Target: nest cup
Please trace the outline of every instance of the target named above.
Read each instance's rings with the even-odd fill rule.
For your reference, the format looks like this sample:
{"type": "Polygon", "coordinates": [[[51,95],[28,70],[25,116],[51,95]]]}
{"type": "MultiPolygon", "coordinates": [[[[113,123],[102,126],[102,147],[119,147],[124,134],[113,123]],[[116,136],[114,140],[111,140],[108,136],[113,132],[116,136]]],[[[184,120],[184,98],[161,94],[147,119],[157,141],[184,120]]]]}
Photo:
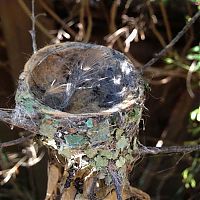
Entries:
{"type": "Polygon", "coordinates": [[[43,142],[55,148],[60,153],[72,161],[77,154],[85,155],[88,163],[99,171],[104,170],[110,162],[117,169],[121,169],[133,161],[132,151],[136,148],[136,142],[139,122],[141,117],[144,99],[144,84],[140,75],[126,56],[115,50],[103,46],[74,42],[66,42],[45,47],[34,54],[27,62],[19,80],[19,84],[16,96],[16,107],[12,117],[15,124],[21,124],[24,128],[37,133],[43,136],[43,142]]]}

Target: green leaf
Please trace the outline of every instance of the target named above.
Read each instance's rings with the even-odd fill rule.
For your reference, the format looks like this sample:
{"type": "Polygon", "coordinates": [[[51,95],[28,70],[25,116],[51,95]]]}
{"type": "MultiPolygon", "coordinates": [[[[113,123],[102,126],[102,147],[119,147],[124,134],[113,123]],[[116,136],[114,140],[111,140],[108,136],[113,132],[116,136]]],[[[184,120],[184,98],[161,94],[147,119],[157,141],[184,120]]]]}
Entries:
{"type": "Polygon", "coordinates": [[[196,187],[196,183],[195,179],[192,179],[191,182],[191,187],[194,188],[196,187]]]}
{"type": "Polygon", "coordinates": [[[193,46],[195,47],[191,48],[191,51],[197,53],[199,53],[200,51],[200,46],[193,46]]]}
{"type": "Polygon", "coordinates": [[[164,60],[166,64],[170,64],[174,63],[174,60],[173,59],[168,57],[169,58],[165,58],[164,60]]]}
{"type": "Polygon", "coordinates": [[[188,60],[195,60],[200,61],[200,54],[188,54],[187,57],[188,60]]]}

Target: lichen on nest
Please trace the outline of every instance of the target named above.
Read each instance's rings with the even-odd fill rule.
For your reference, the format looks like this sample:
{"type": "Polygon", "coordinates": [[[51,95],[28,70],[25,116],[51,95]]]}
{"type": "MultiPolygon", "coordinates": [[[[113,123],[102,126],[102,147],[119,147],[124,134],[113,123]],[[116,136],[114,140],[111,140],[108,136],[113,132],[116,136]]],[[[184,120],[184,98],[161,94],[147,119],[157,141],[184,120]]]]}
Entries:
{"type": "Polygon", "coordinates": [[[142,113],[144,98],[144,84],[140,75],[128,59],[120,52],[102,46],[73,42],[66,42],[68,43],[54,45],[43,48],[33,55],[26,64],[24,71],[20,77],[18,89],[16,95],[16,107],[13,116],[14,123],[27,123],[26,127],[43,136],[43,142],[51,146],[68,159],[68,163],[72,165],[76,161],[77,155],[81,155],[83,163],[79,161],[79,167],[82,168],[86,164],[95,169],[98,173],[99,179],[104,173],[105,182],[112,181],[112,176],[109,171],[111,167],[123,181],[127,181],[126,172],[127,167],[134,161],[133,151],[137,146],[137,136],[139,123],[142,113]],[[25,118],[25,120],[20,119],[25,118]]]}

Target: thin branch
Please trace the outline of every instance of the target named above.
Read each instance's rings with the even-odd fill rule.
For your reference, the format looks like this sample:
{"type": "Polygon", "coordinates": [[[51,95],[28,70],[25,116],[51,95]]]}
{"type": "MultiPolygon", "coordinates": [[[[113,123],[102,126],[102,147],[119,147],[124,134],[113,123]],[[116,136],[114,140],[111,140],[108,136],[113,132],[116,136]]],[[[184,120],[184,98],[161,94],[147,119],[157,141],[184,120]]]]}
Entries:
{"type": "Polygon", "coordinates": [[[12,124],[11,116],[13,111],[12,109],[6,109],[0,108],[0,121],[7,122],[5,123],[12,124]]]}
{"type": "MultiPolygon", "coordinates": [[[[35,24],[41,32],[45,34],[48,38],[52,40],[53,39],[55,38],[53,36],[49,34],[49,30],[46,29],[41,23],[36,20],[35,23],[35,24]]],[[[30,17],[32,16],[32,14],[28,7],[27,6],[24,2],[23,0],[18,0],[18,2],[21,7],[26,14],[30,17]]]]}
{"type": "Polygon", "coordinates": [[[91,36],[92,30],[92,24],[93,24],[92,20],[92,16],[90,8],[89,0],[85,0],[85,5],[87,13],[87,17],[88,21],[87,28],[84,39],[83,41],[86,42],[88,42],[91,36]]]}
{"type": "Polygon", "coordinates": [[[150,67],[146,69],[145,73],[149,73],[153,74],[154,77],[161,77],[165,76],[178,77],[186,79],[187,74],[182,70],[171,70],[161,69],[153,67],[150,67]]]}
{"type": "Polygon", "coordinates": [[[157,29],[155,25],[155,19],[157,20],[152,7],[151,4],[150,0],[147,0],[146,4],[150,15],[151,21],[151,23],[150,27],[152,30],[154,34],[157,38],[162,46],[163,47],[167,46],[166,45],[166,43],[164,39],[157,29]]]}
{"type": "MultiPolygon", "coordinates": [[[[110,23],[109,30],[111,34],[112,34],[117,31],[116,24],[115,22],[117,14],[117,10],[120,4],[120,1],[119,0],[115,0],[112,5],[110,13],[110,23]]],[[[120,36],[117,40],[117,44],[120,50],[125,53],[125,54],[131,61],[135,66],[141,66],[141,65],[138,61],[134,59],[132,55],[131,56],[130,52],[124,52],[124,47],[123,43],[120,38],[120,36]]]]}
{"type": "Polygon", "coordinates": [[[69,27],[71,26],[69,26],[55,13],[43,0],[39,0],[39,2],[41,5],[49,15],[52,15],[50,16],[58,22],[58,23],[62,25],[65,30],[66,28],[67,33],[68,32],[74,39],[76,35],[76,32],[69,27]]]}
{"type": "Polygon", "coordinates": [[[191,26],[191,25],[195,23],[195,21],[199,18],[200,14],[200,9],[191,19],[183,28],[175,37],[165,48],[155,55],[157,56],[153,58],[144,65],[141,70],[142,72],[147,68],[151,66],[157,62],[171,47],[175,45],[178,40],[186,33],[191,26]]]}
{"type": "Polygon", "coordinates": [[[169,43],[172,39],[172,35],[171,28],[169,22],[167,13],[164,5],[163,1],[160,1],[159,4],[162,15],[164,22],[164,23],[166,30],[169,43]]]}
{"type": "Polygon", "coordinates": [[[5,172],[5,174],[3,174],[4,179],[1,181],[0,180],[0,185],[2,185],[8,182],[12,176],[12,175],[16,173],[17,170],[27,158],[25,155],[24,157],[17,162],[12,168],[5,172]]]}
{"type": "Polygon", "coordinates": [[[35,136],[35,134],[33,133],[29,135],[28,136],[19,138],[11,141],[0,143],[0,148],[3,148],[16,145],[20,144],[27,141],[35,136]]]}
{"type": "Polygon", "coordinates": [[[123,200],[122,197],[122,184],[119,176],[116,171],[112,169],[112,166],[110,166],[109,165],[108,170],[111,176],[112,180],[113,183],[115,187],[115,191],[117,195],[117,200],[123,200]]]}
{"type": "Polygon", "coordinates": [[[194,98],[195,96],[193,90],[192,92],[191,84],[192,74],[195,70],[196,62],[194,61],[193,60],[192,64],[191,64],[189,69],[188,72],[186,80],[186,84],[187,90],[191,98],[194,98]]]}
{"type": "Polygon", "coordinates": [[[32,14],[31,18],[32,22],[32,30],[30,32],[32,39],[32,43],[33,53],[36,53],[37,50],[36,37],[35,22],[36,22],[35,11],[35,2],[36,1],[32,0],[32,14]]]}
{"type": "MultiPolygon", "coordinates": [[[[195,36],[194,33],[194,28],[195,27],[191,26],[188,32],[186,39],[186,43],[181,54],[182,56],[183,57],[184,57],[186,53],[191,46],[195,36]]],[[[191,4],[188,0],[186,3],[189,17],[193,16],[192,15],[192,9],[191,4]]]]}
{"type": "Polygon", "coordinates": [[[97,177],[95,176],[93,179],[93,181],[91,187],[89,191],[88,198],[90,200],[96,200],[97,199],[95,193],[95,189],[97,181],[97,177]]]}
{"type": "Polygon", "coordinates": [[[170,154],[175,153],[173,154],[180,153],[189,153],[195,151],[200,151],[200,145],[194,145],[182,146],[178,146],[162,147],[148,147],[147,145],[147,147],[140,144],[138,150],[135,151],[134,154],[138,154],[142,155],[153,154],[153,155],[160,154],[170,154]]]}
{"type": "Polygon", "coordinates": [[[149,83],[153,85],[161,85],[166,84],[172,80],[172,78],[173,77],[169,76],[167,77],[166,77],[160,80],[149,80],[149,83]]]}
{"type": "Polygon", "coordinates": [[[85,8],[84,3],[85,5],[85,0],[82,0],[80,3],[79,18],[79,23],[78,28],[79,26],[79,32],[77,36],[76,35],[76,39],[80,41],[83,40],[84,36],[85,38],[85,27],[84,16],[85,8]]]}

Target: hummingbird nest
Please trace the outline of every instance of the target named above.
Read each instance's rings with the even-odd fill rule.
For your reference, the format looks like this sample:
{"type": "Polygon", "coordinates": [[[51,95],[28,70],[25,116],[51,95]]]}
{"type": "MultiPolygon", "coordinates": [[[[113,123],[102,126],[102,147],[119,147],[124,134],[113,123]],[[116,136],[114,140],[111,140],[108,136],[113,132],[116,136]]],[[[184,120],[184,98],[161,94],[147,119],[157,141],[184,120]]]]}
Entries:
{"type": "Polygon", "coordinates": [[[44,143],[54,148],[68,160],[68,165],[72,166],[78,159],[79,169],[89,165],[91,170],[96,171],[97,177],[104,180],[106,184],[114,183],[127,180],[127,169],[135,159],[133,155],[134,151],[137,147],[137,136],[139,123],[141,118],[144,100],[144,84],[140,75],[126,56],[115,50],[103,46],[74,42],[66,42],[45,47],[34,54],[28,61],[25,66],[24,70],[19,79],[19,84],[16,95],[16,107],[13,113],[12,119],[14,124],[41,135],[44,143]]]}

